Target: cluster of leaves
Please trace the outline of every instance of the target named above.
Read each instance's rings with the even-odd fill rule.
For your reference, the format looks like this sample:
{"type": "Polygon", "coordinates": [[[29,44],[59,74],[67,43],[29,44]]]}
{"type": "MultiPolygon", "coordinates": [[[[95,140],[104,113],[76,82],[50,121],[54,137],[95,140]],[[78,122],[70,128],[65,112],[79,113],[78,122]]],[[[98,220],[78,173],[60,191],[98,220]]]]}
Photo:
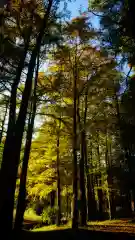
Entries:
{"type": "Polygon", "coordinates": [[[43,223],[47,224],[45,225],[50,225],[55,223],[56,219],[57,208],[55,206],[54,208],[48,207],[46,210],[45,208],[42,214],[42,219],[43,223]]]}
{"type": "Polygon", "coordinates": [[[135,44],[134,19],[134,15],[133,11],[134,5],[134,1],[114,1],[116,0],[108,1],[102,1],[90,0],[89,3],[89,7],[91,12],[98,15],[100,20],[101,26],[104,32],[101,36],[104,46],[107,47],[116,54],[123,54],[124,58],[124,61],[128,61],[131,65],[135,65],[134,64],[135,55],[134,57],[135,48],[135,44]]]}

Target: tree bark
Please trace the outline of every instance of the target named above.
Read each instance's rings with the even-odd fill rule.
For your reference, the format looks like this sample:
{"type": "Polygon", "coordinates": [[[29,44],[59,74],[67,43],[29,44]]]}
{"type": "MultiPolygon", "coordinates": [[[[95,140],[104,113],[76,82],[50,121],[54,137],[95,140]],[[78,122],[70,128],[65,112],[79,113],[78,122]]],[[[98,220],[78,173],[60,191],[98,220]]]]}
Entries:
{"type": "Polygon", "coordinates": [[[10,161],[15,159],[14,155],[15,155],[16,148],[15,139],[15,133],[16,113],[16,102],[17,88],[20,81],[21,74],[24,67],[24,64],[29,45],[30,38],[30,34],[25,44],[24,52],[22,57],[19,62],[16,74],[16,76],[13,82],[11,90],[11,94],[9,108],[9,117],[7,131],[6,140],[4,146],[0,176],[0,188],[3,193],[1,198],[0,199],[0,229],[4,229],[5,226],[7,230],[8,228],[10,233],[12,228],[13,214],[14,198],[14,194],[10,185],[14,177],[14,171],[10,170],[15,167],[16,163],[10,161]]]}
{"type": "Polygon", "coordinates": [[[106,130],[106,147],[105,158],[106,164],[108,171],[107,170],[108,175],[107,179],[109,190],[109,199],[110,213],[110,217],[112,220],[115,216],[115,208],[114,199],[112,187],[113,187],[113,179],[111,167],[111,160],[109,159],[110,155],[109,157],[108,144],[108,134],[106,130]]]}
{"type": "Polygon", "coordinates": [[[6,106],[6,107],[3,120],[2,121],[2,127],[0,133],[0,145],[2,142],[3,134],[4,130],[5,122],[7,114],[9,103],[9,102],[7,99],[6,106]]]}
{"type": "Polygon", "coordinates": [[[67,186],[66,187],[66,217],[68,220],[69,207],[69,203],[68,205],[69,199],[69,198],[67,186]]]}
{"type": "MultiPolygon", "coordinates": [[[[13,129],[12,127],[8,128],[8,132],[6,141],[3,154],[3,159],[1,171],[1,181],[2,183],[0,189],[3,194],[2,195],[0,201],[0,228],[3,230],[5,227],[9,234],[12,230],[13,215],[14,201],[14,197],[16,184],[16,180],[19,161],[23,134],[27,112],[28,104],[31,93],[32,85],[33,72],[35,67],[36,59],[37,55],[40,51],[41,44],[43,35],[44,35],[44,31],[47,26],[47,24],[50,13],[52,6],[53,0],[50,0],[48,4],[48,5],[41,29],[37,37],[36,44],[36,45],[32,52],[30,62],[28,68],[28,72],[26,81],[19,113],[18,118],[16,122],[15,126],[13,129]]],[[[11,102],[13,102],[13,107],[15,107],[16,101],[14,101],[16,96],[13,94],[13,100],[11,96],[11,102]]],[[[14,93],[14,88],[13,90],[12,88],[13,92],[14,93]]],[[[12,116],[10,116],[11,120],[12,116]]],[[[15,88],[16,90],[16,85],[15,88]]]]}
{"type": "Polygon", "coordinates": [[[61,222],[61,200],[60,191],[61,193],[60,184],[60,173],[59,169],[60,165],[59,167],[60,163],[59,152],[60,140],[59,131],[58,129],[57,136],[57,215],[56,222],[57,226],[59,226],[61,222]]]}
{"type": "Polygon", "coordinates": [[[100,154],[100,150],[99,146],[100,148],[99,143],[99,130],[97,130],[96,135],[97,151],[98,161],[98,166],[99,170],[101,167],[100,154]]]}
{"type": "MultiPolygon", "coordinates": [[[[108,143],[107,130],[106,133],[106,146],[105,155],[106,169],[108,169],[110,162],[108,151],[108,143]]],[[[111,203],[111,199],[110,201],[111,198],[109,186],[110,187],[109,185],[108,178],[107,176],[107,182],[109,191],[108,192],[108,199],[109,213],[109,217],[110,221],[112,218],[112,214],[111,203]]],[[[109,172],[108,173],[109,175],[109,172]]]]}
{"type": "MultiPolygon", "coordinates": [[[[80,130],[81,136],[81,154],[79,167],[80,171],[80,224],[81,226],[85,226],[86,225],[87,215],[86,198],[85,180],[85,170],[84,172],[85,166],[86,148],[86,134],[85,130],[86,126],[87,110],[88,91],[88,88],[86,88],[85,95],[85,104],[84,111],[83,122],[82,124],[80,120],[79,105],[77,109],[78,113],[78,118],[80,130]]],[[[78,98],[78,103],[79,101],[79,96],[78,98]]],[[[82,110],[83,112],[83,109],[82,110]]]]}
{"type": "MultiPolygon", "coordinates": [[[[78,192],[77,185],[78,180],[77,173],[78,172],[77,169],[77,74],[77,63],[75,58],[75,64],[73,80],[73,85],[74,83],[73,90],[73,201],[72,224],[72,228],[74,229],[78,228],[78,205],[77,207],[78,199],[78,192]]],[[[75,57],[76,59],[76,56],[75,57]]]]}
{"type": "Polygon", "coordinates": [[[84,161],[85,163],[84,157],[85,159],[85,147],[84,145],[86,144],[85,137],[85,131],[83,130],[81,134],[81,151],[80,166],[79,165],[80,169],[80,224],[81,226],[85,226],[86,224],[87,209],[86,208],[86,200],[85,183],[84,166],[84,161]]]}
{"type": "MultiPolygon", "coordinates": [[[[84,120],[84,131],[81,133],[83,134],[82,143],[84,146],[84,163],[86,175],[87,195],[87,205],[86,202],[86,192],[85,195],[85,206],[87,206],[87,208],[85,210],[87,218],[88,221],[94,219],[96,215],[96,204],[94,191],[94,187],[92,181],[92,176],[90,176],[88,164],[87,146],[86,134],[85,130],[86,124],[87,115],[88,103],[88,88],[86,88],[85,97],[85,103],[84,120]]],[[[90,160],[92,164],[92,143],[91,145],[91,155],[90,153],[91,158],[90,160]]],[[[87,81],[88,83],[88,80],[87,81]]]]}
{"type": "Polygon", "coordinates": [[[30,114],[29,117],[28,128],[27,132],[25,148],[23,162],[21,175],[20,180],[20,185],[18,199],[17,210],[16,215],[14,228],[16,232],[17,231],[21,230],[23,222],[23,218],[25,209],[26,197],[26,179],[27,175],[28,161],[29,159],[31,146],[32,138],[34,123],[36,112],[36,100],[37,102],[36,95],[36,91],[38,78],[39,62],[39,56],[38,54],[37,61],[37,66],[36,70],[34,86],[33,97],[33,102],[31,102],[30,114]]]}
{"type": "Polygon", "coordinates": [[[98,189],[98,193],[99,205],[99,220],[103,220],[104,218],[103,214],[104,210],[103,205],[103,193],[102,189],[98,189]]]}
{"type": "Polygon", "coordinates": [[[50,194],[50,207],[53,208],[55,204],[55,191],[53,190],[50,194]]]}
{"type": "MultiPolygon", "coordinates": [[[[85,144],[85,169],[86,173],[87,187],[87,198],[88,204],[87,202],[88,211],[88,215],[87,219],[88,221],[93,220],[96,218],[97,211],[95,197],[93,182],[92,175],[90,175],[89,170],[88,162],[87,149],[87,144],[85,144]]],[[[91,161],[92,159],[92,148],[91,150],[91,161]]],[[[85,140],[86,142],[86,139],[85,140]]]]}

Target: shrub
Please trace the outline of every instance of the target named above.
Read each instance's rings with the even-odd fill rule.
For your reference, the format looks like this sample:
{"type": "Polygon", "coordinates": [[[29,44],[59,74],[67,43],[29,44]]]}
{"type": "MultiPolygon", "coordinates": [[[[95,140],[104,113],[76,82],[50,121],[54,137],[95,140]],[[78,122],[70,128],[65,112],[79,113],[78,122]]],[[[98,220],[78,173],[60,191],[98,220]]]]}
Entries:
{"type": "Polygon", "coordinates": [[[44,209],[41,216],[42,216],[42,222],[46,225],[48,225],[50,221],[47,210],[45,209],[44,209]]]}
{"type": "Polygon", "coordinates": [[[56,219],[57,209],[56,207],[50,208],[52,207],[48,207],[48,208],[43,210],[42,217],[43,224],[44,222],[46,225],[50,224],[48,225],[52,224],[55,224],[56,219]]]}

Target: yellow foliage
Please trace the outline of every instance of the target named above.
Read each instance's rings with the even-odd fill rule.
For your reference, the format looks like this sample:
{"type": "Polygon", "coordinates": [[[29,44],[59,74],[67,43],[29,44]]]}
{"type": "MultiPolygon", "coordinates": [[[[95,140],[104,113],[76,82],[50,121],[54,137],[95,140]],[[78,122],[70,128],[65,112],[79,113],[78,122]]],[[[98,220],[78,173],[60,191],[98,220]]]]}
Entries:
{"type": "Polygon", "coordinates": [[[75,37],[79,35],[79,34],[78,30],[74,30],[72,33],[73,34],[71,35],[75,37]]]}
{"type": "Polygon", "coordinates": [[[44,72],[39,72],[38,75],[38,77],[44,77],[45,73],[44,75],[44,72]]]}
{"type": "Polygon", "coordinates": [[[49,71],[53,73],[54,71],[54,73],[60,71],[64,71],[65,68],[64,65],[54,65],[50,67],[49,66],[49,71]]]}
{"type": "Polygon", "coordinates": [[[39,72],[38,75],[38,83],[41,85],[43,85],[43,80],[45,80],[45,76],[44,72],[39,72]]]}
{"type": "Polygon", "coordinates": [[[72,23],[77,23],[80,19],[80,17],[77,17],[72,19],[72,23]]]}
{"type": "Polygon", "coordinates": [[[19,7],[20,5],[20,0],[12,0],[11,3],[11,8],[14,8],[15,9],[19,7]]]}
{"type": "Polygon", "coordinates": [[[63,97],[63,102],[66,104],[73,104],[73,100],[71,98],[67,97],[65,97],[64,99],[63,97]]]}
{"type": "Polygon", "coordinates": [[[128,63],[128,67],[131,68],[132,66],[132,64],[130,63],[128,63]]]}

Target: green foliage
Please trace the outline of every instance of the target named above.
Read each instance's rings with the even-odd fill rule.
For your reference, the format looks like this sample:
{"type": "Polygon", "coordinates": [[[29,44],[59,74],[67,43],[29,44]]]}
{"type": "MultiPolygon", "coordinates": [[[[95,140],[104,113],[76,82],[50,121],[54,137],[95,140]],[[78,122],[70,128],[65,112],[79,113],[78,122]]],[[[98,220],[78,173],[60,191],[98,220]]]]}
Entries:
{"type": "Polygon", "coordinates": [[[43,223],[45,223],[47,225],[55,224],[56,218],[57,208],[55,207],[51,208],[51,207],[46,208],[48,209],[44,209],[42,215],[42,219],[43,223]]]}
{"type": "MultiPolygon", "coordinates": [[[[56,148],[56,136],[54,133],[54,128],[52,124],[51,128],[48,124],[44,123],[41,129],[39,137],[34,141],[32,145],[31,154],[29,162],[28,177],[27,183],[28,195],[34,198],[38,196],[42,199],[43,198],[47,198],[48,195],[51,191],[56,189],[56,153],[57,155],[56,148]]],[[[71,168],[70,154],[68,154],[68,149],[70,149],[70,146],[68,136],[66,136],[64,132],[62,133],[61,131],[60,144],[60,157],[61,161],[60,166],[60,172],[62,179],[62,184],[64,185],[67,178],[68,182],[68,175],[66,178],[66,172],[63,171],[66,167],[68,172],[71,168]]],[[[70,182],[71,180],[71,175],[70,177],[70,182]]]]}
{"type": "Polygon", "coordinates": [[[38,216],[33,209],[34,208],[27,208],[24,214],[24,219],[28,221],[28,220],[31,221],[41,221],[41,216],[38,216]]]}
{"type": "Polygon", "coordinates": [[[134,53],[135,51],[135,35],[134,28],[135,30],[134,14],[133,10],[134,6],[134,1],[121,1],[123,0],[118,1],[112,0],[113,1],[107,0],[108,1],[100,0],[89,0],[89,8],[91,12],[100,16],[99,18],[100,20],[101,26],[104,32],[105,33],[100,35],[100,36],[103,41],[102,43],[106,49],[107,46],[111,53],[113,51],[117,54],[121,53],[122,55],[123,53],[124,61],[128,60],[131,65],[134,65],[135,59],[134,53]]]}

